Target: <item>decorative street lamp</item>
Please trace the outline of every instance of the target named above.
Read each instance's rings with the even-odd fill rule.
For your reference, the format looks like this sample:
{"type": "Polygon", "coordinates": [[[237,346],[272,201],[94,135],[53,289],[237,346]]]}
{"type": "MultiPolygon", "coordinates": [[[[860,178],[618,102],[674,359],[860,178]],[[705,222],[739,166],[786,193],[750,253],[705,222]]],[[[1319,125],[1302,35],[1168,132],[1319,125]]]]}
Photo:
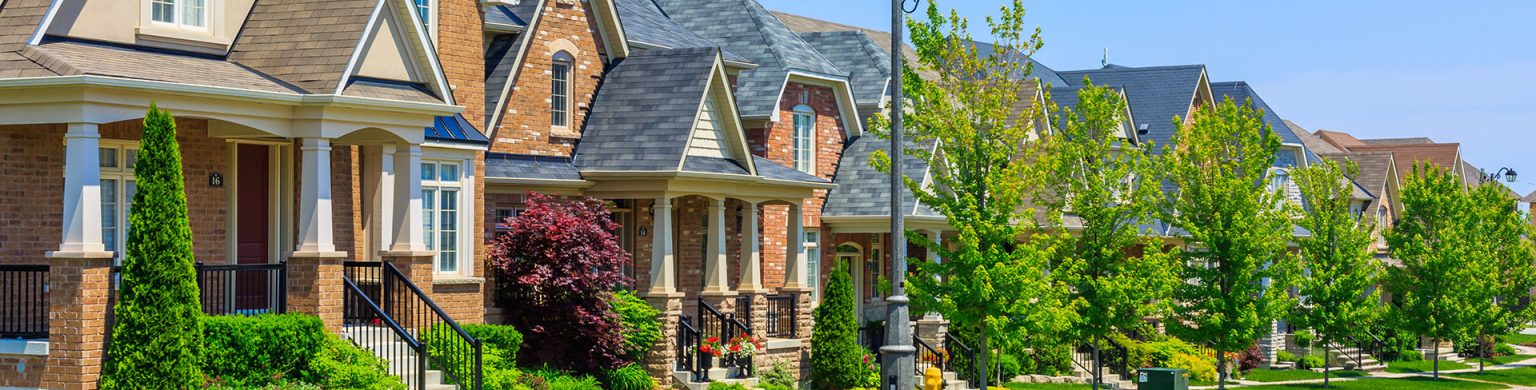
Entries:
{"type": "Polygon", "coordinates": [[[890,225],[892,266],[892,292],[887,301],[886,341],[880,349],[881,373],[881,390],[909,390],[915,387],[915,348],[912,344],[911,329],[909,325],[908,298],[905,294],[904,279],[907,268],[906,261],[906,242],[903,222],[903,177],[901,160],[904,156],[903,137],[903,70],[902,37],[904,17],[909,11],[905,7],[906,0],[892,0],[891,15],[891,96],[890,201],[891,221],[890,225]]]}
{"type": "Polygon", "coordinates": [[[1504,167],[1492,174],[1482,174],[1481,183],[1485,183],[1497,181],[1502,177],[1506,182],[1511,183],[1516,181],[1518,174],[1514,169],[1504,167]]]}

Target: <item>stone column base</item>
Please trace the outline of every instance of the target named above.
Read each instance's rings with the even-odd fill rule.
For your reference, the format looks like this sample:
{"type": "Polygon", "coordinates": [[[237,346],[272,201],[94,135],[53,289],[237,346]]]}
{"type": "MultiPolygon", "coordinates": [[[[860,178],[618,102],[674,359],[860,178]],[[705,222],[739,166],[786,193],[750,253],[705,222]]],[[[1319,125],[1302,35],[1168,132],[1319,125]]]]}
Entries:
{"type": "Polygon", "coordinates": [[[680,328],[679,321],[679,316],[683,314],[683,293],[644,293],[642,295],[652,307],[660,311],[659,318],[662,330],[662,336],[645,357],[642,363],[649,374],[661,387],[670,388],[674,381],[673,374],[677,366],[677,336],[680,328]]]}
{"type": "Polygon", "coordinates": [[[342,327],[343,296],[342,265],[348,255],[344,252],[294,252],[288,261],[288,302],[290,311],[318,316],[322,319],[328,331],[339,334],[342,327]]]}
{"type": "Polygon", "coordinates": [[[801,341],[799,357],[799,376],[802,380],[809,377],[809,370],[810,342],[814,325],[812,298],[813,289],[808,287],[785,287],[778,290],[782,293],[795,293],[797,302],[796,334],[801,341]]]}
{"type": "Polygon", "coordinates": [[[948,321],[937,315],[927,316],[913,322],[915,330],[914,335],[919,339],[932,346],[937,347],[943,345],[942,342],[947,334],[948,321]]]}
{"type": "Polygon", "coordinates": [[[111,285],[112,252],[73,253],[55,252],[50,254],[49,287],[49,350],[40,387],[51,389],[95,389],[99,380],[104,356],[105,337],[111,330],[106,328],[106,315],[108,311],[108,296],[111,285]]]}

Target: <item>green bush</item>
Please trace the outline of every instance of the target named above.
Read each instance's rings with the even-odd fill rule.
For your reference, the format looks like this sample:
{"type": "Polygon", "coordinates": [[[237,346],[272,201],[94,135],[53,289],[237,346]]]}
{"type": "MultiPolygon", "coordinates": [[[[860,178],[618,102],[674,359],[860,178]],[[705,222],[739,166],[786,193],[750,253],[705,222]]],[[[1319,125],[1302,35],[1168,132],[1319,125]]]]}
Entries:
{"type": "Polygon", "coordinates": [[[284,380],[261,387],[237,386],[216,382],[210,382],[203,390],[250,390],[254,389],[267,390],[324,390],[318,385],[295,381],[290,381],[284,380]]]}
{"type": "Polygon", "coordinates": [[[296,314],[249,316],[209,316],[204,319],[204,363],[202,370],[210,382],[237,387],[241,386],[262,387],[283,380],[296,378],[303,381],[311,381],[315,378],[302,376],[301,371],[307,368],[325,345],[327,334],[323,323],[318,317],[296,314]]]}
{"type": "Polygon", "coordinates": [[[482,342],[482,346],[494,346],[502,360],[515,365],[517,355],[522,345],[523,336],[514,326],[506,325],[482,324],[465,324],[461,325],[467,334],[482,342]]]}
{"type": "Polygon", "coordinates": [[[1319,368],[1323,368],[1326,363],[1325,360],[1322,356],[1314,355],[1310,355],[1302,358],[1300,362],[1301,368],[1308,369],[1319,368]]]}
{"type": "Polygon", "coordinates": [[[390,375],[386,369],[386,363],[372,353],[334,335],[327,335],[325,343],[305,373],[305,378],[315,384],[328,389],[362,389],[385,390],[403,390],[407,387],[397,378],[390,375]]]}
{"type": "Polygon", "coordinates": [[[1197,355],[1197,351],[1194,346],[1179,339],[1174,337],[1168,337],[1163,340],[1147,343],[1147,345],[1151,360],[1150,365],[1153,367],[1171,367],[1171,362],[1178,354],[1197,355]]]}
{"type": "Polygon", "coordinates": [[[997,355],[998,371],[999,375],[1006,380],[1026,373],[1023,371],[1019,358],[1014,355],[1005,353],[997,355]]]}
{"type": "Polygon", "coordinates": [[[1401,352],[1400,351],[1398,357],[1398,361],[1409,362],[1415,362],[1425,360],[1422,352],[1415,350],[1405,350],[1401,352]]]}
{"type": "Polygon", "coordinates": [[[1143,342],[1131,339],[1121,334],[1116,333],[1109,336],[1109,339],[1122,346],[1126,349],[1127,359],[1128,365],[1135,368],[1153,367],[1153,361],[1150,347],[1147,342],[1143,342]]]}
{"type": "Polygon", "coordinates": [[[1289,351],[1279,351],[1277,354],[1277,360],[1281,362],[1293,362],[1297,361],[1297,356],[1289,351]]]}
{"type": "MultiPolygon", "coordinates": [[[[518,388],[523,373],[516,367],[516,356],[522,341],[522,336],[512,325],[464,324],[460,327],[472,337],[481,342],[481,363],[484,388],[505,389],[518,388]]],[[[462,337],[448,325],[435,325],[422,335],[421,341],[427,344],[429,350],[434,354],[441,350],[454,348],[462,344],[462,337]]],[[[450,370],[455,373],[465,373],[474,371],[474,360],[464,360],[460,367],[450,370]]],[[[442,361],[433,361],[434,367],[441,369],[445,368],[442,361]]]]}
{"type": "Polygon", "coordinates": [[[135,170],[137,188],[128,218],[130,224],[121,274],[121,285],[114,309],[116,321],[99,385],[103,390],[154,388],[186,388],[202,386],[203,316],[194,266],[192,239],[179,149],[174,119],[169,112],[160,110],[152,103],[146,115],[135,170]]]}
{"type": "Polygon", "coordinates": [[[1178,368],[1185,369],[1189,374],[1191,379],[1205,381],[1212,381],[1216,380],[1216,370],[1215,366],[1212,362],[1194,354],[1178,353],[1171,358],[1166,366],[1170,368],[1178,368]]]}
{"type": "Polygon", "coordinates": [[[729,384],[724,383],[720,382],[713,382],[708,385],[707,389],[710,390],[751,390],[743,385],[735,383],[729,384]]]}
{"type": "Polygon", "coordinates": [[[791,369],[787,361],[780,360],[774,362],[770,368],[758,374],[760,380],[760,384],[765,388],[772,386],[788,389],[794,389],[798,383],[798,373],[791,369]]]}
{"type": "Polygon", "coordinates": [[[642,298],[638,297],[633,291],[623,290],[614,294],[611,304],[615,312],[619,314],[623,330],[624,348],[624,359],[632,363],[641,361],[663,335],[658,317],[660,313],[642,298]]]}
{"type": "Polygon", "coordinates": [[[1304,350],[1310,350],[1315,340],[1314,334],[1309,330],[1300,330],[1293,333],[1293,340],[1298,347],[1304,350]]]}
{"type": "Polygon", "coordinates": [[[605,383],[610,390],[649,390],[653,388],[654,382],[647,371],[641,366],[637,364],[631,364],[626,366],[605,372],[605,383]]]}
{"type": "Polygon", "coordinates": [[[811,342],[811,378],[818,389],[845,389],[859,387],[865,381],[864,350],[858,344],[858,330],[851,277],[844,266],[838,266],[832,273],[824,289],[823,302],[813,311],[814,321],[811,342]]]}
{"type": "Polygon", "coordinates": [[[1495,354],[1502,356],[1509,356],[1517,354],[1517,352],[1511,345],[1504,343],[1498,343],[1495,347],[1495,354]]]}
{"type": "Polygon", "coordinates": [[[593,377],[586,375],[574,376],[568,373],[549,368],[545,368],[536,371],[531,374],[534,389],[541,390],[602,390],[600,383],[593,377]]]}

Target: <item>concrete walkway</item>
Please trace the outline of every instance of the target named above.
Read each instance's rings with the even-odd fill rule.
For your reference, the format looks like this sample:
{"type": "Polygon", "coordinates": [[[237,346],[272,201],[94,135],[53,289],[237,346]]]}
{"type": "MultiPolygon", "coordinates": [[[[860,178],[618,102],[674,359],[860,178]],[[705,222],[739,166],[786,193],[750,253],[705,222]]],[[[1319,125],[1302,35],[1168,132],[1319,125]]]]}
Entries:
{"type": "MultiPolygon", "coordinates": [[[[1497,384],[1509,386],[1513,389],[1536,389],[1536,387],[1527,387],[1480,380],[1447,377],[1446,374],[1467,373],[1478,373],[1477,362],[1469,359],[1466,363],[1473,366],[1467,369],[1445,370],[1440,371],[1441,379],[1448,379],[1497,384]]],[[[1398,373],[1382,372],[1365,376],[1344,378],[1331,378],[1329,382],[1339,382],[1373,378],[1394,378],[1427,377],[1433,376],[1433,372],[1411,373],[1398,373]]],[[[1322,378],[1305,380],[1270,382],[1262,382],[1239,380],[1234,380],[1235,384],[1229,384],[1227,388],[1241,388],[1247,386],[1283,385],[1323,383],[1322,378]]],[[[1490,371],[1511,369],[1536,366],[1536,357],[1524,360],[1500,365],[1487,365],[1484,369],[1490,371]]],[[[1512,345],[1516,350],[1518,355],[1536,355],[1536,348],[1517,345],[1512,345]]],[[[1217,386],[1191,386],[1190,389],[1217,389],[1217,386]]],[[[1529,328],[1521,333],[1536,332],[1536,328],[1529,328]]]]}

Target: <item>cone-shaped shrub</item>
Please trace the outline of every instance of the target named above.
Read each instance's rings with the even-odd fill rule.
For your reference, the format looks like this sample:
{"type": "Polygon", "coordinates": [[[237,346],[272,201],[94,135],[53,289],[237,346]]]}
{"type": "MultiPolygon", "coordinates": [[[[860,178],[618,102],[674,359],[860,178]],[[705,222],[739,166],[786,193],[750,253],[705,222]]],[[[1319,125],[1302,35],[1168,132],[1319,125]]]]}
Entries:
{"type": "Polygon", "coordinates": [[[152,105],[146,115],[135,171],[137,189],[129,216],[130,227],[122,266],[120,292],[115,308],[116,323],[100,383],[101,389],[198,388],[202,386],[201,366],[203,341],[202,312],[195,275],[193,251],[179,149],[173,115],[152,105]]]}
{"type": "Polygon", "coordinates": [[[814,326],[812,332],[811,378],[817,389],[847,389],[859,387],[867,372],[863,359],[865,351],[858,344],[858,328],[851,275],[840,264],[830,277],[825,287],[822,303],[814,311],[814,326]]]}

